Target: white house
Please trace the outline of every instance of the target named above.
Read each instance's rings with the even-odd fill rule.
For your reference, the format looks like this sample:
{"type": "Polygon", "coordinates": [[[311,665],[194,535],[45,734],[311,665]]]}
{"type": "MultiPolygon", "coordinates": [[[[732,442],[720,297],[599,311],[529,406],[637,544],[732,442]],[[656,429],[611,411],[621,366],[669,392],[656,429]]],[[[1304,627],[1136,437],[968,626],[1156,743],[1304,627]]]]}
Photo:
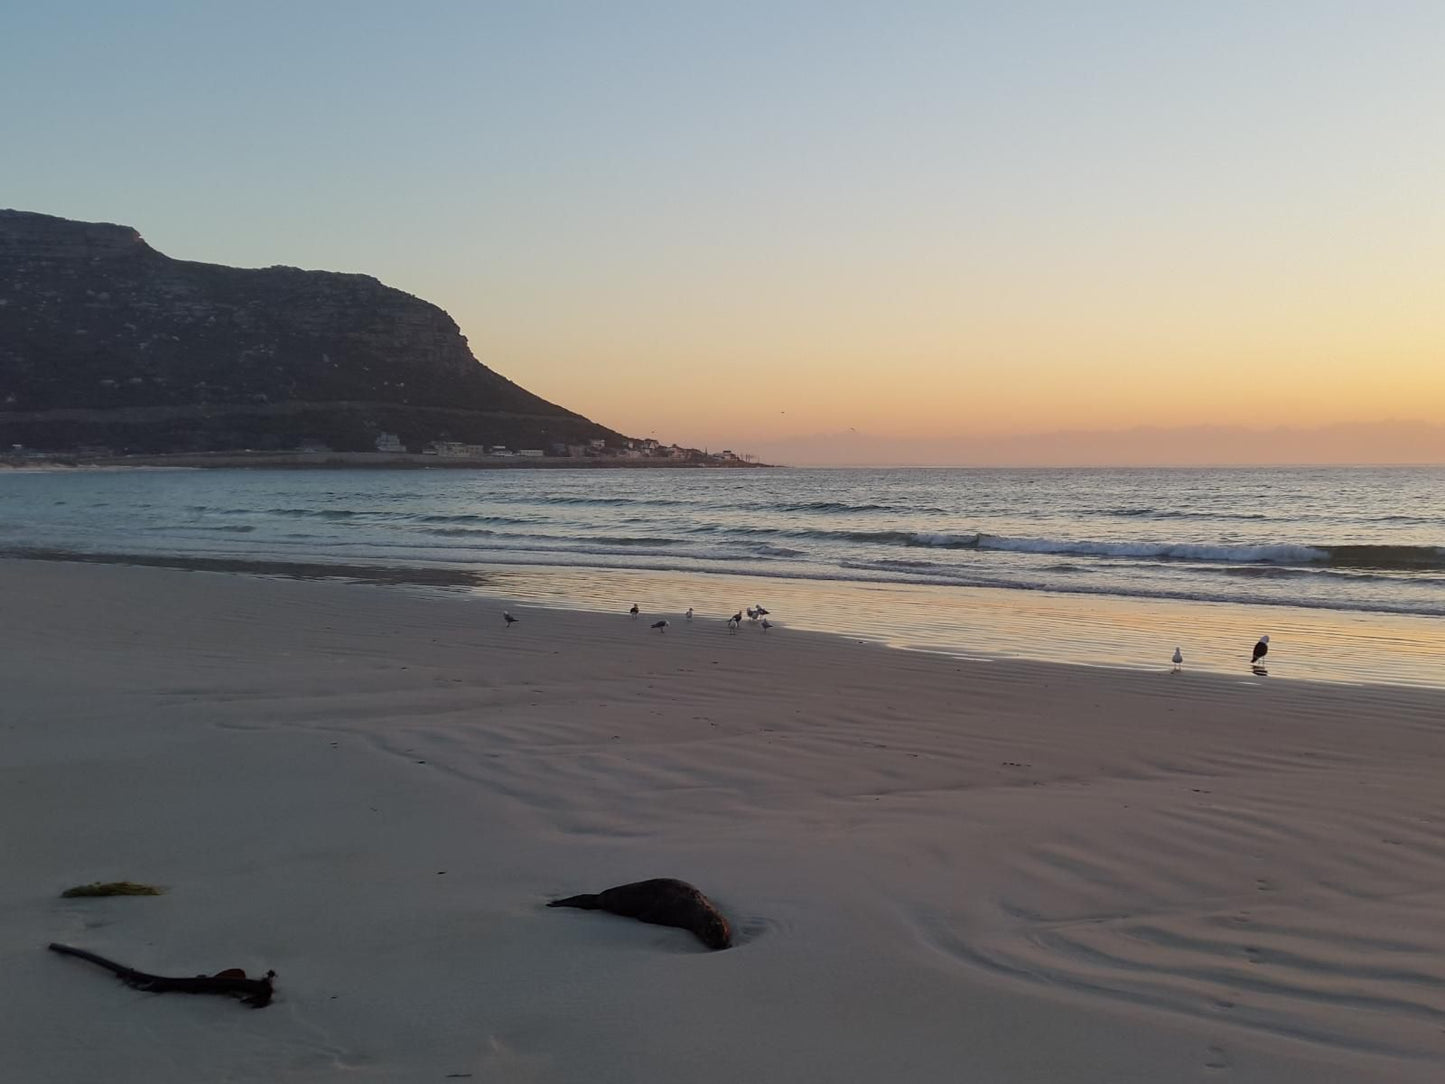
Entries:
{"type": "Polygon", "coordinates": [[[475,458],[487,455],[486,449],[482,446],[453,441],[438,441],[430,445],[428,451],[443,458],[475,458]]]}

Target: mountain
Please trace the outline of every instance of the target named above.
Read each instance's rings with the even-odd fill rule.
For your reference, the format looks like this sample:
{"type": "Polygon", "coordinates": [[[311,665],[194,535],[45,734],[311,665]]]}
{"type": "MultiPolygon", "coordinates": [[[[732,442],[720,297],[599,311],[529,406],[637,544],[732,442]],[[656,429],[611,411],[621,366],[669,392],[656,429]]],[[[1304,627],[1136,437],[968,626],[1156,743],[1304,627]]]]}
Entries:
{"type": "Polygon", "coordinates": [[[0,445],[64,451],[91,446],[146,453],[291,448],[310,442],[341,451],[372,450],[381,432],[397,434],[413,451],[434,440],[543,449],[597,439],[619,446],[626,438],[523,389],[475,360],[456,323],[440,308],[366,276],[282,267],[244,269],[172,259],[151,248],[133,228],[0,209],[0,445]]]}

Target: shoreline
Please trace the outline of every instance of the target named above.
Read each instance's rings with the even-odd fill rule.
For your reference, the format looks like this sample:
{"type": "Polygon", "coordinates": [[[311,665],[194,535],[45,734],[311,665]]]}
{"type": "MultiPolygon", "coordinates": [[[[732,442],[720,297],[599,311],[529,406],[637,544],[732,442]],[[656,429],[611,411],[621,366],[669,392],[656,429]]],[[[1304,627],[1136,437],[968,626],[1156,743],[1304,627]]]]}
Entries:
{"type": "Polygon", "coordinates": [[[699,620],[722,621],[726,614],[766,599],[780,633],[807,631],[949,657],[1067,663],[1121,672],[1169,670],[1168,656],[1179,639],[1187,643],[1185,670],[1254,681],[1244,654],[1261,632],[1272,631],[1271,680],[1445,689],[1445,629],[1432,617],[1314,608],[1034,591],[1006,588],[894,584],[865,581],[775,578],[722,571],[693,572],[502,562],[463,568],[154,554],[144,555],[48,550],[14,550],[0,554],[0,560],[114,565],[465,590],[508,603],[591,613],[619,612],[633,601],[645,600],[644,609],[676,620],[690,604],[699,610],[699,620]]]}
{"type": "Polygon", "coordinates": [[[47,454],[44,458],[0,457],[0,468],[83,470],[87,469],[166,468],[187,469],[230,468],[302,469],[315,468],[363,469],[653,469],[772,469],[779,465],[744,461],[706,461],[680,460],[658,457],[524,457],[465,457],[402,453],[340,452],[219,452],[215,453],[175,453],[148,455],[97,456],[63,453],[47,454]]]}
{"type": "Polygon", "coordinates": [[[1437,920],[1445,874],[1440,692],[1108,671],[1014,660],[983,662],[887,649],[823,634],[737,634],[679,621],[664,634],[626,616],[523,607],[509,630],[490,596],[140,567],[3,561],[0,669],[10,708],[0,760],[0,823],[18,825],[0,892],[0,965],[28,993],[0,1023],[16,1079],[190,1082],[199,1070],[237,1081],[437,1080],[450,1074],[544,1082],[951,1079],[963,1064],[982,1080],[1191,1080],[1226,1066],[1239,1084],[1308,1077],[1326,1084],[1428,1084],[1445,1064],[1445,939],[1437,920]],[[547,899],[651,876],[680,876],[704,889],[733,920],[736,947],[709,954],[684,931],[544,907],[547,899]],[[43,949],[54,939],[166,975],[236,966],[278,973],[276,1002],[255,1013],[221,999],[145,995],[43,949]],[[69,884],[126,878],[164,885],[164,897],[82,901],[55,898],[69,884]]]}

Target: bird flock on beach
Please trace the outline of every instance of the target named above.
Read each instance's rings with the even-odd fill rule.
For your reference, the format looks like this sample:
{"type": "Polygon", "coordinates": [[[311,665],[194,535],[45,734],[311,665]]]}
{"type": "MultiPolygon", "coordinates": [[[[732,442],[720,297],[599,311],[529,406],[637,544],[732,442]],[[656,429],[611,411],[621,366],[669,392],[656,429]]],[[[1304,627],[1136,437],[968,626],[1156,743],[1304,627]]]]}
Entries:
{"type": "MultiPolygon", "coordinates": [[[[727,619],[726,626],[729,634],[735,634],[742,624],[745,613],[749,622],[756,624],[765,632],[775,626],[768,618],[770,611],[759,604],[738,611],[727,619]]],[[[651,623],[649,627],[663,634],[671,623],[664,618],[651,623]]],[[[634,602],[627,612],[634,621],[642,613],[639,605],[634,602]]],[[[695,614],[694,608],[690,607],[683,614],[685,621],[692,622],[695,614]]]]}
{"type": "MultiPolygon", "coordinates": [[[[765,633],[776,626],[769,618],[770,611],[759,604],[738,611],[726,620],[726,626],[729,634],[735,634],[741,626],[745,616],[749,622],[757,626],[765,633]]],[[[664,634],[671,624],[668,619],[662,618],[650,623],[650,628],[664,634]]],[[[502,616],[507,630],[521,620],[506,610],[502,610],[502,616]]],[[[635,601],[627,611],[632,620],[636,620],[642,613],[640,606],[635,601]]],[[[691,623],[696,611],[690,606],[683,614],[684,621],[691,623]]]]}
{"type": "MultiPolygon", "coordinates": [[[[1258,676],[1266,676],[1268,672],[1264,666],[1263,661],[1269,650],[1270,635],[1266,634],[1261,636],[1252,649],[1250,661],[1251,672],[1258,676]]],[[[1180,673],[1183,668],[1184,658],[1181,647],[1177,645],[1171,658],[1171,673],[1180,673]]]]}
{"type": "MultiPolygon", "coordinates": [[[[749,623],[757,626],[765,633],[775,626],[769,619],[770,611],[758,603],[740,610],[727,618],[726,625],[729,634],[736,634],[743,624],[745,616],[749,623]]],[[[1252,648],[1250,663],[1251,671],[1257,676],[1266,676],[1268,672],[1262,663],[1269,651],[1270,636],[1264,633],[1252,648]]],[[[1181,646],[1176,646],[1171,659],[1171,674],[1183,671],[1184,659],[1181,646]]],[[[663,633],[670,627],[670,621],[664,617],[650,623],[650,629],[663,633]]],[[[508,611],[502,610],[505,626],[509,629],[520,620],[508,611]]],[[[642,612],[638,603],[634,602],[627,611],[631,619],[636,620],[642,612]]],[[[693,622],[695,611],[690,606],[683,615],[686,622],[693,622]]]]}

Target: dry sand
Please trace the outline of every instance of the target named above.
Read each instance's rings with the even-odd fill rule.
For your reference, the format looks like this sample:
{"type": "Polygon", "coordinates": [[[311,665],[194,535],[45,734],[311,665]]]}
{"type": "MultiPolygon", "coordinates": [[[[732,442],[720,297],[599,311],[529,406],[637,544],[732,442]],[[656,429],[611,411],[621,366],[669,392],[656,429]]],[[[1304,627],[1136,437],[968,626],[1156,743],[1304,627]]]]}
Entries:
{"type": "Polygon", "coordinates": [[[1445,697],[1435,692],[950,660],[784,629],[727,634],[718,615],[651,633],[647,621],[530,608],[509,632],[494,601],[465,594],[126,567],[3,560],[0,566],[0,1078],[9,1081],[335,1081],[836,1082],[1440,1081],[1445,1073],[1445,697]],[[735,921],[739,945],[709,954],[687,932],[542,905],[549,898],[652,876],[684,877],[711,895],[735,921]],[[92,966],[43,951],[52,939],[83,946],[155,973],[276,969],[279,997],[263,1011],[220,998],[133,992],[92,966]],[[159,898],[59,900],[67,885],[126,878],[166,885],[159,898]]]}

